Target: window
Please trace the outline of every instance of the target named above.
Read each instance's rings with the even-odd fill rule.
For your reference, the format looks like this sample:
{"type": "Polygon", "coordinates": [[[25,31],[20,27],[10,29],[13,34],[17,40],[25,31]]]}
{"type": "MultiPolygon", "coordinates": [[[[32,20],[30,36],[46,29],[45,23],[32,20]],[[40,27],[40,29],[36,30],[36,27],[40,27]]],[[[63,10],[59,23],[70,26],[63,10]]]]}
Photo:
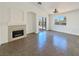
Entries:
{"type": "Polygon", "coordinates": [[[55,25],[66,25],[66,17],[64,16],[56,16],[54,17],[55,23],[55,25]]]}

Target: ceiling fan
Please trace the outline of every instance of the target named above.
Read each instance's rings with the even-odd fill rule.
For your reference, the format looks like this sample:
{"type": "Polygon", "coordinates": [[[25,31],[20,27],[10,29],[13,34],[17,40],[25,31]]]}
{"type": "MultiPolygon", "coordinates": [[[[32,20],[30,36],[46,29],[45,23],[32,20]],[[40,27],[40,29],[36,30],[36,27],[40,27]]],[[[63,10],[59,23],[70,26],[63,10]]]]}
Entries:
{"type": "MultiPolygon", "coordinates": [[[[53,13],[58,13],[58,10],[55,8],[53,11],[53,13]]],[[[40,7],[43,3],[41,2],[37,2],[37,3],[40,7]]]]}
{"type": "Polygon", "coordinates": [[[42,2],[37,2],[38,5],[42,5],[42,2]]]}
{"type": "Polygon", "coordinates": [[[53,12],[54,13],[58,13],[58,10],[55,8],[53,12]]]}

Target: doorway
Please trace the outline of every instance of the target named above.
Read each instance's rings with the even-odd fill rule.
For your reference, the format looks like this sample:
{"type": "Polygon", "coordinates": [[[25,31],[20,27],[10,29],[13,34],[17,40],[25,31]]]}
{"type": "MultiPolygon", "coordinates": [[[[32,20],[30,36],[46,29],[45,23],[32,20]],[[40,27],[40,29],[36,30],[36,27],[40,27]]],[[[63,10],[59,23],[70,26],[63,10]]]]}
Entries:
{"type": "Polygon", "coordinates": [[[42,31],[46,30],[46,17],[39,17],[39,31],[42,31]]]}

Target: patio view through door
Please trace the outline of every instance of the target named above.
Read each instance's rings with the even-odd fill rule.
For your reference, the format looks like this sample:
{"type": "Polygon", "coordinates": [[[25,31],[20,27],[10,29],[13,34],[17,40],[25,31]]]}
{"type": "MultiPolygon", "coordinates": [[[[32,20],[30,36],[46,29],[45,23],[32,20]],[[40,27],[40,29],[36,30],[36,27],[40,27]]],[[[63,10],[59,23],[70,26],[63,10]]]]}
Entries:
{"type": "Polygon", "coordinates": [[[39,20],[39,31],[47,30],[46,29],[46,17],[41,17],[39,20]]]}

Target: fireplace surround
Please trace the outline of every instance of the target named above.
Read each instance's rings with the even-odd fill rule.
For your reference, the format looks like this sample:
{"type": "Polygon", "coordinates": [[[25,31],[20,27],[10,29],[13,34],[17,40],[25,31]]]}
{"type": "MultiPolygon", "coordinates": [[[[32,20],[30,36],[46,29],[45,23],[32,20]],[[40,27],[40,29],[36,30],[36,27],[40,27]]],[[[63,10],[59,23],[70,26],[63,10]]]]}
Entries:
{"type": "Polygon", "coordinates": [[[15,40],[26,37],[26,25],[11,25],[13,26],[8,26],[8,40],[9,42],[15,40]]]}

